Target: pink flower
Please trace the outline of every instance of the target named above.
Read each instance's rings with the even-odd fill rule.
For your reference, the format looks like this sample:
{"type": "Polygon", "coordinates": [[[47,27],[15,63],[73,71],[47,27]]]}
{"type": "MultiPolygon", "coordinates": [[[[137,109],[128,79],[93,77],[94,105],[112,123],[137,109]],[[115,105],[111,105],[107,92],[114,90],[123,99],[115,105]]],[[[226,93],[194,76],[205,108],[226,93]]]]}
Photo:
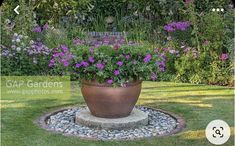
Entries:
{"type": "Polygon", "coordinates": [[[184,50],[184,53],[188,53],[189,52],[191,48],[190,47],[186,47],[184,50]]]}
{"type": "Polygon", "coordinates": [[[47,23],[43,26],[43,30],[47,30],[49,27],[48,23],[47,23]]]}
{"type": "Polygon", "coordinates": [[[209,43],[208,39],[207,41],[206,39],[203,43],[204,45],[208,45],[209,43]]]}
{"type": "Polygon", "coordinates": [[[89,52],[92,53],[94,53],[94,48],[89,48],[89,52]]]}
{"type": "Polygon", "coordinates": [[[130,55],[129,54],[124,57],[128,60],[129,58],[130,60],[130,55]]]}
{"type": "Polygon", "coordinates": [[[77,38],[73,40],[73,43],[76,45],[78,45],[82,44],[82,41],[79,39],[77,38]]]}
{"type": "Polygon", "coordinates": [[[192,2],[192,0],[185,0],[185,4],[188,4],[192,2]]]}
{"type": "Polygon", "coordinates": [[[105,67],[106,66],[102,63],[97,63],[96,66],[98,69],[103,70],[105,67]]]}
{"type": "Polygon", "coordinates": [[[114,47],[113,45],[114,50],[118,50],[120,48],[120,44],[114,44],[114,47]]]}
{"type": "Polygon", "coordinates": [[[228,59],[229,57],[230,56],[226,53],[224,53],[220,55],[220,60],[224,61],[228,59]]]}
{"type": "Polygon", "coordinates": [[[156,53],[160,51],[160,48],[155,48],[154,51],[156,53]]]}

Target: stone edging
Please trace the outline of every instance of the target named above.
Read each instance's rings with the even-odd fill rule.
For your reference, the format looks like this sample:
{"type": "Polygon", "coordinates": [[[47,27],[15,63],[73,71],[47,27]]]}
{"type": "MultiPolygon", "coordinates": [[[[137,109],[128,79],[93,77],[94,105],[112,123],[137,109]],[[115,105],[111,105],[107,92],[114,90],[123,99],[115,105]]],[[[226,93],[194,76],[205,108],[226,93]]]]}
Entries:
{"type": "MultiPolygon", "coordinates": [[[[34,123],[46,130],[53,133],[60,134],[65,135],[63,136],[68,136],[79,137],[80,139],[87,140],[91,140],[98,141],[98,139],[92,138],[88,138],[76,136],[77,135],[67,134],[59,132],[49,129],[48,128],[47,124],[45,122],[49,117],[49,116],[57,114],[59,112],[61,112],[70,108],[75,108],[78,106],[66,106],[68,107],[63,107],[56,110],[52,110],[49,112],[40,117],[34,121],[34,123]]],[[[161,137],[170,136],[174,135],[182,131],[186,127],[186,123],[184,118],[174,113],[166,111],[162,109],[149,107],[145,106],[143,106],[151,109],[159,111],[163,113],[167,114],[176,120],[178,124],[177,123],[177,127],[174,130],[169,133],[160,135],[154,136],[147,138],[136,138],[133,140],[138,140],[149,139],[161,137]]],[[[112,140],[115,141],[130,141],[128,140],[112,140]]],[[[85,107],[85,105],[83,105],[80,107],[85,107]]]]}

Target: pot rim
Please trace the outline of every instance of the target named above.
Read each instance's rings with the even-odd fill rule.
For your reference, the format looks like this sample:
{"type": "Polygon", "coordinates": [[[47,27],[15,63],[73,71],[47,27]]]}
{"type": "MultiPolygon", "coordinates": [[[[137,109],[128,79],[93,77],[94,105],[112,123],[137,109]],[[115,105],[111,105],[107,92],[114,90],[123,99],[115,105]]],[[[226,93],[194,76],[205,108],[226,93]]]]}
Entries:
{"type": "Polygon", "coordinates": [[[94,80],[91,81],[87,80],[83,80],[81,81],[82,85],[95,86],[100,87],[104,87],[119,88],[124,88],[138,85],[142,83],[142,81],[140,80],[138,80],[127,83],[126,87],[119,86],[115,87],[111,84],[112,85],[105,83],[99,83],[98,81],[94,80]]]}

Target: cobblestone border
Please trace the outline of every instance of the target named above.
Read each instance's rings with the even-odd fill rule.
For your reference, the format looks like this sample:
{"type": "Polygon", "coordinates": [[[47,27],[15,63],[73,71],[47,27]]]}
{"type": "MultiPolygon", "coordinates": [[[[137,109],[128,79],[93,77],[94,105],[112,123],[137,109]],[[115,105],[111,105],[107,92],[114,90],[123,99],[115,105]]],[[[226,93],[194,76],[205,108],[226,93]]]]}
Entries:
{"type": "MultiPolygon", "coordinates": [[[[76,108],[78,106],[66,106],[68,107],[57,108],[59,109],[52,110],[43,115],[34,121],[34,123],[38,125],[42,128],[50,132],[58,134],[61,134],[65,136],[79,137],[80,139],[87,140],[92,140],[99,141],[98,139],[94,138],[87,138],[76,136],[77,135],[67,134],[59,132],[49,129],[46,123],[44,122],[52,115],[54,115],[65,110],[72,108],[76,108]]],[[[145,106],[142,107],[150,108],[150,109],[159,111],[163,113],[167,114],[173,118],[177,121],[177,126],[174,130],[169,133],[155,136],[144,138],[135,138],[134,140],[152,139],[153,138],[165,137],[174,135],[182,131],[183,131],[186,126],[186,123],[184,118],[176,114],[162,109],[145,106]]],[[[130,140],[125,140],[126,139],[122,140],[112,140],[115,141],[132,141],[130,140]]],[[[85,107],[85,105],[83,105],[79,107],[85,107]]]]}

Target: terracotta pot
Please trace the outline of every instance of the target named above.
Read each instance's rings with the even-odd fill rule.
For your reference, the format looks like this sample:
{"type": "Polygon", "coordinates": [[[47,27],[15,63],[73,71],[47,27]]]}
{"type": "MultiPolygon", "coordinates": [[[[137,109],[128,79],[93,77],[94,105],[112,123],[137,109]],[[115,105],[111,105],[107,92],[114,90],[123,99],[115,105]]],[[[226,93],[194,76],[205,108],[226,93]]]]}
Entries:
{"type": "Polygon", "coordinates": [[[129,115],[134,107],[139,97],[141,90],[142,81],[138,81],[131,83],[130,83],[125,87],[113,87],[107,84],[100,84],[97,82],[93,81],[87,82],[89,81],[82,81],[82,86],[81,91],[87,105],[92,115],[99,117],[106,118],[116,118],[125,117],[129,115]]]}

